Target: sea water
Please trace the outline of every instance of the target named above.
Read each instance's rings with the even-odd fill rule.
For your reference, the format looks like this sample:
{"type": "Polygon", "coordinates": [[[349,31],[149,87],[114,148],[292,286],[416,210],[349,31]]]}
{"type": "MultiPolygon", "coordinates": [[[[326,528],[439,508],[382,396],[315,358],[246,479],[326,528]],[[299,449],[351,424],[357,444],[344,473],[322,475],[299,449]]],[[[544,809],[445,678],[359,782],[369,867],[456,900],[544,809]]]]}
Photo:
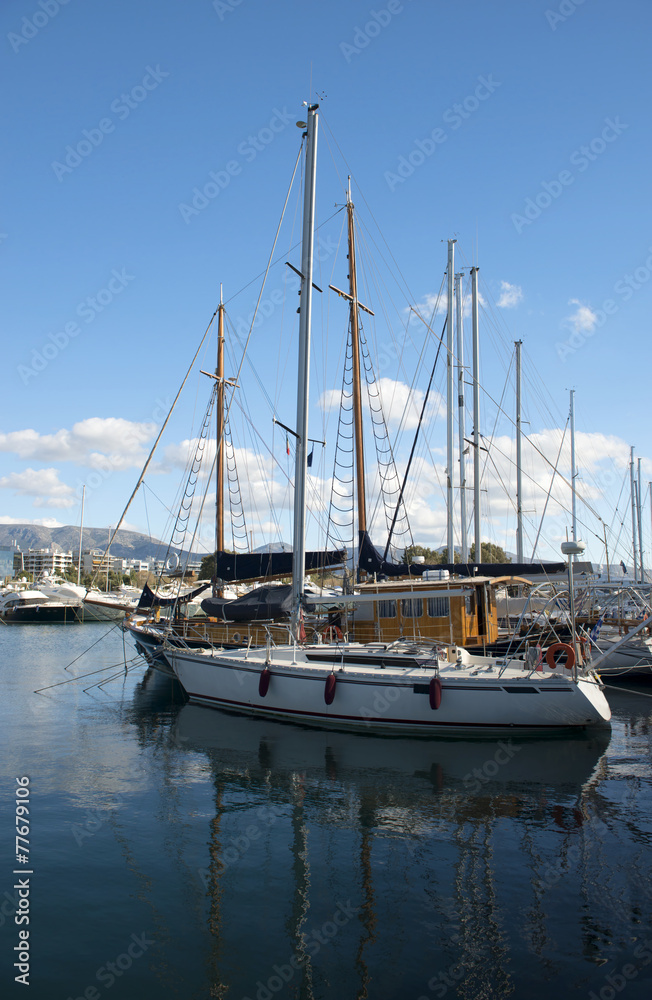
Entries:
{"type": "Polygon", "coordinates": [[[3,997],[168,1000],[307,998],[390,1000],[577,997],[634,1000],[652,992],[652,685],[625,684],[627,690],[608,690],[613,716],[611,731],[552,739],[417,739],[341,733],[255,719],[188,705],[175,681],[150,670],[118,628],[101,623],[72,626],[5,626],[0,629],[0,719],[2,736],[0,854],[0,972],[3,997]]]}

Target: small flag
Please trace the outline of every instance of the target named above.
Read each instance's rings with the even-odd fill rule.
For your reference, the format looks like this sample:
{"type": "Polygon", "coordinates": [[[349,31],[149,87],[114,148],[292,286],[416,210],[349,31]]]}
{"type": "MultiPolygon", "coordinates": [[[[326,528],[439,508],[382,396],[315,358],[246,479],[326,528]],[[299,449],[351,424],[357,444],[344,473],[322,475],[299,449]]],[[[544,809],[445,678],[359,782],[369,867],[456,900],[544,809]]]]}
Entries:
{"type": "Polygon", "coordinates": [[[286,433],[286,452],[289,457],[290,454],[289,437],[286,433]]]}
{"type": "Polygon", "coordinates": [[[624,562],[624,561],[621,560],[621,566],[623,571],[623,575],[627,573],[627,568],[624,562]]]}
{"type": "Polygon", "coordinates": [[[313,448],[309,455],[308,454],[307,462],[307,466],[309,469],[312,465],[314,452],[314,446],[313,448]]]}
{"type": "Polygon", "coordinates": [[[592,642],[596,642],[598,637],[604,620],[604,616],[600,616],[600,617],[589,633],[590,638],[592,642]]]}

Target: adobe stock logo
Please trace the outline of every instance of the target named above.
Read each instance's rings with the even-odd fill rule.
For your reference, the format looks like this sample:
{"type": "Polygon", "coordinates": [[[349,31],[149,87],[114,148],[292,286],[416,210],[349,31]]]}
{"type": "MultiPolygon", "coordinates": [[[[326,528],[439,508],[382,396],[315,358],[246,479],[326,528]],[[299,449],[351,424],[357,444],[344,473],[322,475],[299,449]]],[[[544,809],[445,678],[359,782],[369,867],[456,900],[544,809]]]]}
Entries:
{"type": "Polygon", "coordinates": [[[561,170],[556,177],[549,181],[541,181],[539,193],[526,199],[521,213],[511,213],[510,219],[519,235],[529,226],[563,194],[565,190],[575,182],[577,174],[584,173],[630,125],[621,122],[619,116],[613,118],[604,118],[604,127],[599,135],[593,137],[589,142],[574,150],[569,159],[570,165],[576,168],[575,174],[571,169],[561,170]]]}
{"type": "Polygon", "coordinates": [[[405,155],[400,156],[394,171],[388,170],[384,172],[384,179],[392,192],[409,177],[435,153],[439,146],[448,141],[450,132],[456,131],[481,107],[482,103],[489,99],[501,85],[491,74],[477,77],[477,85],[471,93],[467,94],[463,100],[455,103],[443,112],[442,121],[450,127],[449,131],[441,127],[436,127],[422,139],[415,139],[412,150],[405,155]]]}
{"type": "MultiPolygon", "coordinates": [[[[97,127],[82,130],[82,137],[74,146],[70,144],[65,147],[63,162],[56,160],[50,164],[59,183],[77,167],[103,143],[105,136],[116,130],[113,118],[105,117],[98,122],[97,127]]],[[[148,65],[142,80],[127,93],[123,93],[111,102],[110,109],[119,121],[124,121],[160,84],[169,74],[157,64],[156,69],[148,65]]]]}
{"type": "Polygon", "coordinates": [[[33,38],[38,34],[40,30],[48,24],[59,12],[61,7],[67,5],[71,0],[39,0],[39,10],[33,12],[30,18],[26,16],[22,18],[20,35],[12,31],[6,36],[11,46],[16,53],[33,38]]]}

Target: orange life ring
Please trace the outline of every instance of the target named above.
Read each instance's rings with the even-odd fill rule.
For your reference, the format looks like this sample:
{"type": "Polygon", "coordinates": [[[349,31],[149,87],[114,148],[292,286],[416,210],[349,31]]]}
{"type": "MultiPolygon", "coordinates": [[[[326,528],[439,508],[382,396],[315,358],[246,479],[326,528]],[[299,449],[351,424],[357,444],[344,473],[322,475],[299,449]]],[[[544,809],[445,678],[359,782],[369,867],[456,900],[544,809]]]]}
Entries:
{"type": "Polygon", "coordinates": [[[555,658],[555,652],[565,651],[567,656],[565,664],[566,669],[571,670],[575,663],[575,652],[572,646],[567,643],[558,642],[549,647],[546,653],[546,661],[550,669],[555,669],[557,665],[555,658]]]}
{"type": "Polygon", "coordinates": [[[343,641],[343,634],[338,625],[326,625],[322,631],[323,636],[332,643],[334,640],[339,641],[343,641]]]}

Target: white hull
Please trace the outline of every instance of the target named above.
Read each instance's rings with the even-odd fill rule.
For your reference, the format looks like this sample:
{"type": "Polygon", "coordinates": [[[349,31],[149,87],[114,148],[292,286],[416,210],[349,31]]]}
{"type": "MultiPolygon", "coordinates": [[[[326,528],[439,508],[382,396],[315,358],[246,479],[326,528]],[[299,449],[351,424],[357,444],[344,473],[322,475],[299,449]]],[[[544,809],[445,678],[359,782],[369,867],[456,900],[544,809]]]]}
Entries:
{"type": "Polygon", "coordinates": [[[611,713],[600,682],[589,673],[576,681],[565,671],[530,671],[520,659],[507,666],[465,653],[462,665],[434,660],[431,651],[399,655],[353,644],[346,646],[285,647],[273,649],[269,689],[264,697],[259,692],[259,682],[268,658],[265,649],[209,652],[166,648],[165,655],[192,703],[223,708],[239,712],[320,725],[384,732],[394,731],[413,734],[556,732],[607,724],[611,713]],[[436,666],[441,683],[441,703],[438,709],[431,708],[429,693],[436,666]],[[332,704],[325,704],[326,681],[332,673],[336,680],[332,704]],[[342,656],[349,661],[342,667],[342,656]]]}
{"type": "Polygon", "coordinates": [[[599,648],[600,654],[608,653],[608,657],[599,664],[599,673],[604,676],[621,674],[629,672],[652,674],[652,639],[645,637],[634,637],[630,642],[626,642],[611,652],[611,648],[621,637],[615,636],[613,637],[600,637],[597,644],[599,648]]]}

